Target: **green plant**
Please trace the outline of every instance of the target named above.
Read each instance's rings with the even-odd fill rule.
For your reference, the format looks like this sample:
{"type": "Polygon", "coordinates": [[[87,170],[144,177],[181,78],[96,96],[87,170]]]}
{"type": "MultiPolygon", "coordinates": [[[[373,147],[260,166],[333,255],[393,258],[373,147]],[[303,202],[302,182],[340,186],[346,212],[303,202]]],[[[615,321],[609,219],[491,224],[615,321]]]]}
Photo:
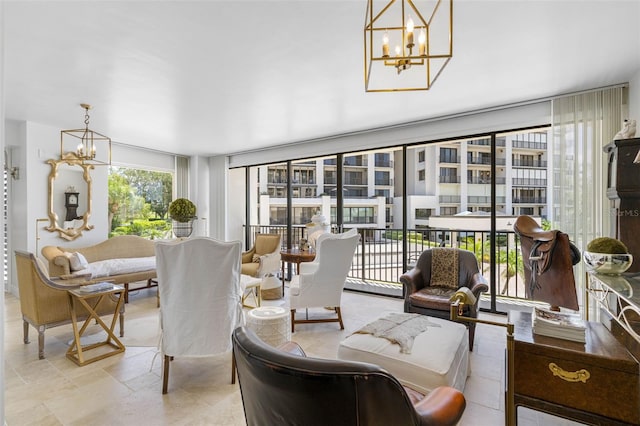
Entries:
{"type": "Polygon", "coordinates": [[[169,214],[172,219],[178,222],[187,222],[194,218],[196,214],[196,207],[194,203],[187,199],[183,198],[179,198],[171,202],[169,206],[169,214]]]}
{"type": "Polygon", "coordinates": [[[624,243],[614,238],[606,237],[600,237],[591,241],[587,246],[586,251],[594,253],[619,254],[624,254],[628,253],[628,250],[624,243]]]}

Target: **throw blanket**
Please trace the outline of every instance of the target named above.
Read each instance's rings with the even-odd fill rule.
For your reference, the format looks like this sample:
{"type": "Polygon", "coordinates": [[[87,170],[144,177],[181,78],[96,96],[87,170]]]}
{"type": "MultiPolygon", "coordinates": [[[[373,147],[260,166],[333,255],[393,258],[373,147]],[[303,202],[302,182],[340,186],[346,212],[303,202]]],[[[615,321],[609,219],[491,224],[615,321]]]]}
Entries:
{"type": "Polygon", "coordinates": [[[368,324],[354,333],[361,334],[371,334],[377,337],[385,338],[391,342],[400,345],[400,353],[410,354],[416,336],[427,330],[428,326],[440,327],[440,325],[429,321],[429,317],[420,314],[408,313],[392,313],[385,317],[368,324]]]}
{"type": "Polygon", "coordinates": [[[151,257],[135,258],[127,258],[111,259],[89,263],[89,266],[85,269],[73,272],[73,275],[84,275],[90,273],[92,278],[105,277],[116,275],[153,270],[156,266],[156,260],[155,255],[151,257]]]}
{"type": "Polygon", "coordinates": [[[431,269],[431,277],[430,286],[451,288],[456,290],[459,286],[458,280],[459,278],[458,268],[459,270],[459,253],[457,249],[453,248],[432,248],[431,269]]]}

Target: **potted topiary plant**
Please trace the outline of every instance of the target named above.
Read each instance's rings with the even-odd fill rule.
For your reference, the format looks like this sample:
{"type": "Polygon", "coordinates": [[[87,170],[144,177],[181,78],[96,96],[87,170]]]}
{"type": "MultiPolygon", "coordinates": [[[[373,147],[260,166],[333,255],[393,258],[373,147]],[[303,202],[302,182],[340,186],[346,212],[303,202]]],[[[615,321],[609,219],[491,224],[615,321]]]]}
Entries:
{"type": "Polygon", "coordinates": [[[185,198],[178,198],[170,203],[169,208],[169,216],[174,221],[173,230],[176,237],[187,237],[191,235],[193,229],[192,224],[193,220],[196,219],[196,207],[194,203],[185,198]]]}
{"type": "Polygon", "coordinates": [[[614,238],[606,237],[600,237],[591,241],[584,252],[583,256],[585,263],[589,269],[598,273],[615,275],[623,273],[632,265],[633,257],[628,251],[627,247],[621,241],[614,238]]]}

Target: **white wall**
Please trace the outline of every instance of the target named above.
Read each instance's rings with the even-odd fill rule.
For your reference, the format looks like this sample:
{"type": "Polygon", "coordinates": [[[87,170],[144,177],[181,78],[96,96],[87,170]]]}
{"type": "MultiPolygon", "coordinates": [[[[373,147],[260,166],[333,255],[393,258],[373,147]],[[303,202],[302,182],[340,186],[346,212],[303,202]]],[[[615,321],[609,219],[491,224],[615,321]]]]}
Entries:
{"type": "MultiPolygon", "coordinates": [[[[56,160],[60,158],[59,151],[60,129],[35,123],[6,120],[5,125],[5,140],[7,145],[12,147],[14,165],[20,167],[20,179],[10,181],[9,215],[8,222],[10,233],[9,243],[12,263],[13,267],[13,251],[17,249],[33,252],[39,251],[46,245],[56,245],[68,247],[78,247],[92,245],[104,240],[108,234],[107,202],[108,198],[107,184],[108,170],[106,166],[98,166],[91,171],[92,185],[92,208],[90,224],[94,225],[94,229],[83,232],[82,236],[71,242],[64,240],[54,233],[45,230],[50,221],[35,222],[39,219],[48,219],[48,178],[52,167],[46,161],[52,159],[56,160]],[[36,233],[40,238],[36,244],[36,233]],[[40,228],[36,231],[36,225],[40,228]]],[[[17,294],[17,279],[13,268],[9,288],[12,293],[17,294]]],[[[81,207],[86,200],[87,193],[80,190],[81,207]]],[[[78,213],[84,213],[84,208],[80,207],[78,213]]]]}

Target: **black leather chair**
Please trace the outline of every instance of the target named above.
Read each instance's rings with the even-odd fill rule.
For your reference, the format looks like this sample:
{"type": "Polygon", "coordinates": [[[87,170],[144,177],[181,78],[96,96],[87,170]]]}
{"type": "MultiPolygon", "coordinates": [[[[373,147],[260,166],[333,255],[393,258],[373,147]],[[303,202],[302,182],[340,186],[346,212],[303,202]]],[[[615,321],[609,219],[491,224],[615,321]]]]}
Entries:
{"type": "Polygon", "coordinates": [[[247,425],[303,425],[307,426],[346,425],[352,426],[361,425],[455,425],[461,417],[466,405],[463,394],[454,388],[438,387],[426,396],[403,386],[391,375],[376,365],[349,361],[308,358],[296,343],[290,341],[277,349],[266,344],[249,329],[240,327],[235,329],[232,336],[235,360],[247,425]]]}
{"type": "MultiPolygon", "coordinates": [[[[446,319],[450,319],[450,299],[460,287],[468,287],[476,298],[476,303],[472,305],[465,305],[464,316],[476,318],[481,293],[488,291],[488,283],[479,270],[478,262],[473,252],[455,248],[433,248],[422,252],[414,268],[408,271],[399,278],[404,288],[404,312],[415,313],[446,319]],[[453,279],[458,281],[457,288],[435,286],[431,281],[432,254],[437,250],[455,250],[458,254],[458,277],[453,279]]],[[[475,330],[475,323],[467,323],[469,331],[469,348],[473,350],[475,330]]]]}

